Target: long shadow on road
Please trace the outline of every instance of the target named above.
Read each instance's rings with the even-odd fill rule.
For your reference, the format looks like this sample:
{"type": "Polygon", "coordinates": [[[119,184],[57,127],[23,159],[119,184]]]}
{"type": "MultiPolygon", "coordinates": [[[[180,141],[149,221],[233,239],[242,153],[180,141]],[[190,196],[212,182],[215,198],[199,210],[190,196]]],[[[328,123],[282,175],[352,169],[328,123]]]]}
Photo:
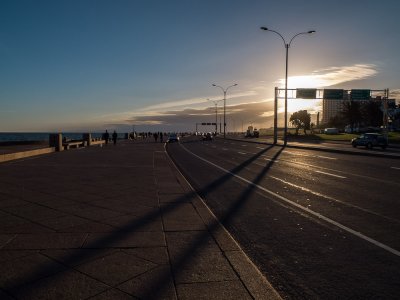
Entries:
{"type": "MultiPolygon", "coordinates": [[[[197,253],[206,246],[210,235],[209,233],[218,229],[220,224],[219,221],[223,223],[229,223],[243,206],[250,195],[255,192],[256,186],[266,175],[274,162],[271,160],[261,171],[247,188],[233,200],[231,205],[226,210],[222,218],[211,223],[207,231],[200,231],[193,242],[178,255],[178,259],[173,262],[172,269],[175,279],[179,274],[180,270],[192,260],[193,253],[197,253]]],[[[114,232],[85,246],[85,249],[98,249],[105,248],[122,240],[128,236],[130,236],[158,218],[160,214],[158,211],[149,213],[125,226],[118,231],[118,234],[114,232]]],[[[18,281],[7,286],[6,290],[12,294],[17,291],[18,296],[28,298],[35,288],[35,284],[27,284],[43,278],[44,274],[52,274],[51,277],[61,281],[64,272],[54,273],[52,264],[44,264],[39,266],[29,274],[20,277],[18,281]]],[[[227,173],[210,183],[198,192],[200,195],[207,195],[228,181],[234,178],[234,174],[238,173],[271,149],[274,146],[269,146],[232,169],[227,173]]],[[[170,284],[170,276],[169,272],[164,272],[150,283],[150,287],[146,285],[147,294],[143,295],[145,299],[158,299],[164,291],[170,284]]],[[[71,254],[60,260],[65,265],[67,269],[80,264],[94,255],[88,251],[78,251],[77,253],[71,254]]],[[[162,209],[164,214],[171,213],[178,208],[187,203],[187,199],[198,196],[196,192],[189,192],[182,196],[175,202],[162,209]]],[[[275,155],[274,159],[278,158],[283,149],[282,147],[275,155]]],[[[115,286],[109,288],[117,288],[115,286]]]]}

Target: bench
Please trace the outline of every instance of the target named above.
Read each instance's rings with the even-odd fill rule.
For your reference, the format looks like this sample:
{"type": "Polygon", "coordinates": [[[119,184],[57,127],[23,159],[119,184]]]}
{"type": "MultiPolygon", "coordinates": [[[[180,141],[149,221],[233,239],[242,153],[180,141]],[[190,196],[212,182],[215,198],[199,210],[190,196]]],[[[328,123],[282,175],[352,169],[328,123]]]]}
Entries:
{"type": "Polygon", "coordinates": [[[68,142],[64,142],[63,144],[64,150],[69,150],[71,148],[76,148],[83,147],[87,146],[87,142],[85,141],[70,141],[68,142]]]}

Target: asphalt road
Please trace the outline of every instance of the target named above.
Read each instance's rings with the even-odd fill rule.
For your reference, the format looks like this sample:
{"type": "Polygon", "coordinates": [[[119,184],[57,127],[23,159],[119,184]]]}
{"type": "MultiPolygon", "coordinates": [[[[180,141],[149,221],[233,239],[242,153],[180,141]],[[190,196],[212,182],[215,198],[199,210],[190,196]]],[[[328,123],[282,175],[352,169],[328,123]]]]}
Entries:
{"type": "Polygon", "coordinates": [[[400,160],[393,159],[305,150],[219,139],[212,141],[200,141],[197,137],[183,138],[180,144],[169,144],[167,150],[184,175],[203,198],[214,213],[239,243],[243,249],[282,296],[289,299],[305,298],[310,299],[400,299],[400,160]]]}

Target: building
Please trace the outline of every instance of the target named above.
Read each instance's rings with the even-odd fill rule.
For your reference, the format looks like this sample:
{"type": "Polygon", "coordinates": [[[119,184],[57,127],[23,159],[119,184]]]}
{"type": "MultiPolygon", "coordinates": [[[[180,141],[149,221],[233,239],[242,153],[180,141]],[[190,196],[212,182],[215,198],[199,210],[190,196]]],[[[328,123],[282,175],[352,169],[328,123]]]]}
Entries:
{"type": "MultiPolygon", "coordinates": [[[[346,99],[323,99],[322,104],[322,124],[326,124],[327,123],[334,117],[338,115],[342,112],[343,108],[343,103],[347,102],[348,101],[358,101],[364,103],[372,100],[373,101],[378,101],[382,102],[383,100],[382,96],[377,96],[373,98],[365,99],[356,99],[350,100],[350,99],[349,95],[344,95],[344,98],[348,98],[346,99]]],[[[397,100],[393,99],[388,99],[388,104],[395,104],[397,100]]]]}

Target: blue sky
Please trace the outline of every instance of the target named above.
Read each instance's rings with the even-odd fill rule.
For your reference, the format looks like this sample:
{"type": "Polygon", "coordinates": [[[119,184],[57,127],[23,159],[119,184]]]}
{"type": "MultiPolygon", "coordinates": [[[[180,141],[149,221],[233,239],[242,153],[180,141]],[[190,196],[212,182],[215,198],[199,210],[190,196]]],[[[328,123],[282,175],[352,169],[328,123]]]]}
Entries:
{"type": "Polygon", "coordinates": [[[239,85],[228,90],[228,127],[235,123],[256,123],[261,126],[269,123],[274,86],[282,86],[284,76],[285,50],[282,40],[275,33],[259,30],[262,25],[279,32],[288,39],[298,32],[316,30],[316,34],[299,36],[292,43],[289,54],[289,87],[318,87],[390,89],[393,97],[400,91],[400,61],[399,57],[400,31],[398,20],[400,2],[393,0],[322,1],[200,0],[120,0],[40,1],[1,0],[0,5],[0,131],[100,131],[106,128],[124,131],[134,125],[137,130],[192,130],[195,122],[212,122],[215,115],[207,99],[217,100],[222,98],[221,90],[210,85],[214,83],[225,87],[235,83],[239,85]]]}

